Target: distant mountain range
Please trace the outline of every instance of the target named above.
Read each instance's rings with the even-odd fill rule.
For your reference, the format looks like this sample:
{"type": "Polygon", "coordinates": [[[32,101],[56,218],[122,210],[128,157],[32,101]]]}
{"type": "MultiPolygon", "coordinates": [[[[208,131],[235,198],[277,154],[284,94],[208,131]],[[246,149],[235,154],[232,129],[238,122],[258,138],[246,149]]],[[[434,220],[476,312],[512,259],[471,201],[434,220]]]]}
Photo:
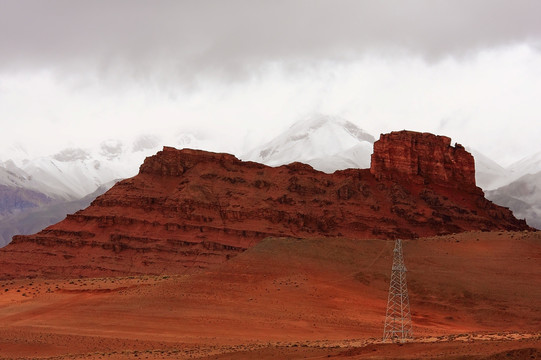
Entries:
{"type": "Polygon", "coordinates": [[[371,167],[367,169],[349,169],[328,174],[298,162],[277,167],[272,167],[250,161],[242,161],[231,154],[167,147],[145,160],[136,176],[119,182],[88,207],[33,235],[14,236],[11,244],[3,250],[0,265],[3,278],[37,275],[76,277],[128,276],[142,274],[184,274],[188,269],[212,267],[252,247],[267,237],[341,237],[357,239],[407,239],[476,230],[495,231],[532,231],[525,221],[516,219],[510,210],[496,205],[485,199],[483,191],[476,186],[473,156],[460,145],[452,146],[450,137],[409,131],[398,131],[382,135],[374,145],[371,167]]]}
{"type": "Polygon", "coordinates": [[[526,219],[529,225],[541,230],[541,171],[536,173],[525,175],[514,181],[500,188],[486,192],[486,197],[495,203],[510,208],[517,218],[522,218],[526,219]]]}
{"type": "MultiPolygon", "coordinates": [[[[167,139],[149,135],[137,137],[132,143],[126,144],[116,140],[103,141],[96,149],[68,148],[55,154],[32,159],[25,158],[21,151],[10,158],[10,154],[0,154],[5,161],[0,161],[0,246],[6,245],[14,234],[36,232],[46,226],[62,219],[66,214],[87,206],[87,202],[112,185],[115,180],[134,176],[145,157],[155,154],[165,145],[204,149],[206,144],[191,133],[178,133],[167,139]],[[56,216],[44,216],[52,213],[56,216]]],[[[329,173],[346,168],[369,168],[373,145],[375,137],[349,121],[338,117],[316,116],[298,122],[270,141],[244,154],[239,158],[276,166],[296,162],[306,163],[318,170],[329,173]]],[[[485,190],[487,198],[500,205],[508,207],[520,218],[525,218],[531,226],[541,228],[541,152],[521,160],[507,167],[503,167],[474,149],[467,148],[475,157],[477,185],[485,190]]]]}
{"type": "Polygon", "coordinates": [[[104,193],[112,187],[116,182],[114,180],[100,186],[93,192],[79,199],[66,201],[53,201],[50,203],[39,206],[31,207],[27,208],[23,211],[19,211],[10,216],[4,216],[0,221],[0,244],[6,244],[10,242],[13,235],[23,235],[32,234],[52,224],[54,224],[64,219],[66,215],[88,207],[93,200],[98,196],[104,193]]]}

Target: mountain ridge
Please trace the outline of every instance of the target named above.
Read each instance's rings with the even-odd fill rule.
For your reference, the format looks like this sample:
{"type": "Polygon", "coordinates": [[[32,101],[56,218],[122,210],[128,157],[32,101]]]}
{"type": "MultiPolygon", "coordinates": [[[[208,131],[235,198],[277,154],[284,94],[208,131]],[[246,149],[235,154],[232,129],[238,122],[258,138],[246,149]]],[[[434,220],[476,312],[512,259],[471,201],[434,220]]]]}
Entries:
{"type": "Polygon", "coordinates": [[[517,220],[508,209],[502,208],[485,199],[472,174],[473,157],[460,146],[451,147],[445,138],[426,133],[400,132],[398,137],[383,135],[377,140],[386,146],[374,146],[376,159],[403,164],[390,170],[376,164],[370,169],[349,169],[327,174],[299,162],[274,168],[254,162],[244,162],[229,154],[167,147],[144,161],[137,176],[119,182],[85,209],[68,216],[65,220],[31,236],[16,236],[11,244],[0,250],[3,277],[24,276],[118,276],[146,273],[177,273],[222,262],[269,236],[287,237],[340,236],[358,239],[374,238],[391,239],[455,233],[470,230],[530,230],[525,222],[517,220]],[[410,148],[413,156],[404,160],[403,150],[415,142],[423,145],[410,148]],[[434,154],[450,159],[442,168],[434,154]],[[420,167],[413,159],[422,159],[420,167]]]}
{"type": "MultiPolygon", "coordinates": [[[[188,132],[174,132],[166,138],[154,135],[139,136],[128,142],[111,139],[104,141],[95,149],[73,147],[60,150],[50,155],[33,159],[23,147],[19,146],[12,152],[13,160],[0,161],[0,206],[0,231],[8,242],[15,233],[8,233],[14,227],[6,223],[6,219],[17,214],[23,217],[25,212],[33,212],[40,208],[54,204],[65,204],[65,215],[74,209],[68,204],[87,196],[103,184],[118,178],[128,178],[134,175],[145,156],[149,156],[159,151],[158,144],[169,143],[177,147],[209,148],[206,140],[188,132]]],[[[298,122],[268,142],[244,154],[241,159],[261,162],[271,166],[276,166],[297,162],[307,163],[316,169],[328,173],[350,168],[369,169],[374,137],[350,121],[339,117],[317,115],[298,122]],[[263,152],[267,155],[264,159],[260,156],[263,152]]],[[[528,172],[541,171],[540,154],[535,154],[505,168],[479,152],[469,148],[475,156],[476,178],[477,184],[488,193],[488,197],[504,206],[508,206],[520,216],[524,216],[530,224],[541,224],[541,213],[535,209],[540,205],[523,201],[505,192],[509,187],[502,188],[497,193],[493,191],[517,181],[528,172]]],[[[30,213],[26,219],[31,219],[30,213]]]]}

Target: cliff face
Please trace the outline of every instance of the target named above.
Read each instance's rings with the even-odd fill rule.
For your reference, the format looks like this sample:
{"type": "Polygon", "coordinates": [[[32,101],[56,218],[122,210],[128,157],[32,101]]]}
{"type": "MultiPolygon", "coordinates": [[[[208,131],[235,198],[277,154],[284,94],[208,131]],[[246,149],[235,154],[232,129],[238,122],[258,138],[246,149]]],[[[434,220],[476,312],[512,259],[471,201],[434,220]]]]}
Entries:
{"type": "Polygon", "coordinates": [[[140,274],[181,273],[193,268],[202,268],[224,261],[269,236],[307,237],[320,236],[343,236],[357,239],[376,238],[408,238],[473,230],[515,230],[528,229],[526,222],[515,219],[509,210],[497,206],[485,199],[481,190],[475,187],[472,158],[461,146],[451,147],[449,138],[401,131],[384,136],[375,144],[372,169],[353,169],[326,174],[299,163],[273,168],[257,163],[241,161],[231,155],[185,149],[181,150],[166,147],[156,155],[146,159],[137,176],[120,182],[85,209],[34,235],[15,237],[11,244],[0,250],[1,277],[39,276],[102,276],[140,274]]]}
{"type": "Polygon", "coordinates": [[[436,183],[452,187],[459,187],[464,190],[471,190],[476,191],[474,157],[466,151],[462,145],[458,144],[451,146],[451,139],[444,136],[437,136],[427,133],[420,133],[409,131],[400,131],[381,135],[379,140],[374,143],[374,150],[371,160],[371,172],[379,179],[383,179],[400,181],[400,179],[406,178],[412,181],[429,184],[436,183]]]}

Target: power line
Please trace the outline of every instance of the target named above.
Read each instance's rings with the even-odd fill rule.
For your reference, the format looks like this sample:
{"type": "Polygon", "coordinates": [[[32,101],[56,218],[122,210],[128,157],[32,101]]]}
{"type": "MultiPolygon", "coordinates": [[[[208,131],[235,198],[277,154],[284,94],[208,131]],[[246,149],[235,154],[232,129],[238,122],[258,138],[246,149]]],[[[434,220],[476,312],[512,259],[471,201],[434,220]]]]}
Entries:
{"type": "Polygon", "coordinates": [[[412,339],[412,330],[411,315],[406,280],[406,268],[404,264],[402,248],[402,241],[397,238],[393,252],[393,261],[386,314],[383,336],[383,341],[400,342],[404,342],[409,339],[412,339]]]}

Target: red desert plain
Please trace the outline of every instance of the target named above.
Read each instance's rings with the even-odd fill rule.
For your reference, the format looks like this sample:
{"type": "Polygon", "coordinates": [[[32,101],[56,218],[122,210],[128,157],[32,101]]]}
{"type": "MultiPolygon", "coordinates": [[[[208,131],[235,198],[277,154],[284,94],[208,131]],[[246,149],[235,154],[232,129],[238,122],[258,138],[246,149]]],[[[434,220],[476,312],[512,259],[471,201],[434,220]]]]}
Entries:
{"type": "Polygon", "coordinates": [[[414,340],[404,344],[382,344],[381,340],[394,242],[380,239],[358,241],[342,238],[268,238],[230,260],[203,270],[174,275],[60,279],[22,279],[2,281],[0,301],[0,354],[3,359],[32,358],[76,359],[292,359],[300,358],[405,359],[541,359],[541,232],[471,232],[403,241],[412,313],[414,340]]]}

